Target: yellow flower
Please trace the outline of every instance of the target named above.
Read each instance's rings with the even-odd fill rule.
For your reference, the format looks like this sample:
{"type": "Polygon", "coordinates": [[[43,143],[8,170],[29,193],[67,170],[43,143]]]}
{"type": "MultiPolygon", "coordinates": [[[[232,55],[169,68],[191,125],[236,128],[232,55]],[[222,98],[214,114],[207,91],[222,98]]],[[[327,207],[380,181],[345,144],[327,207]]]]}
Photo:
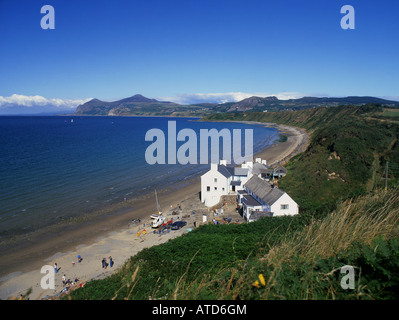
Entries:
{"type": "Polygon", "coordinates": [[[257,288],[259,288],[259,281],[257,280],[251,285],[257,288]]]}
{"type": "Polygon", "coordinates": [[[258,277],[260,282],[262,286],[265,286],[265,280],[263,274],[259,274],[259,276],[258,277]]]}

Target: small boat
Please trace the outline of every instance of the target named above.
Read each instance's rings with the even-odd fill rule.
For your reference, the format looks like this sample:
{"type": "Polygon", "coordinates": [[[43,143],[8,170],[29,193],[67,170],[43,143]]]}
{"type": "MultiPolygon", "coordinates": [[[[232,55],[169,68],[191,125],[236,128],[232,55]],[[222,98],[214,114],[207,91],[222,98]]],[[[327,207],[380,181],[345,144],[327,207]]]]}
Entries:
{"type": "Polygon", "coordinates": [[[152,224],[152,228],[156,228],[160,227],[165,223],[163,222],[167,219],[163,216],[161,215],[151,215],[151,219],[153,219],[152,224]]]}

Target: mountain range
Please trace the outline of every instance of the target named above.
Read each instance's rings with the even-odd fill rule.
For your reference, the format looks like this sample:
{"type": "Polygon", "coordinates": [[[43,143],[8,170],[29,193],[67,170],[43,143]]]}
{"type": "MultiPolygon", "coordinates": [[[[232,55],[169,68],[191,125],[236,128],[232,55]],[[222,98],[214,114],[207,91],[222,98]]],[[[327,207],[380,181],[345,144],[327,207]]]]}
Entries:
{"type": "Polygon", "coordinates": [[[202,116],[220,112],[236,112],[259,111],[263,112],[272,111],[278,111],[297,110],[321,106],[332,107],[340,105],[360,105],[372,103],[395,107],[399,107],[399,101],[388,100],[374,97],[360,96],[353,96],[336,98],[330,97],[305,97],[297,99],[281,100],[274,96],[266,97],[250,97],[238,102],[231,102],[219,104],[215,103],[204,103],[187,105],[183,105],[168,101],[160,101],[137,94],[133,96],[112,102],[102,101],[98,99],[93,99],[85,103],[80,105],[76,108],[75,115],[115,116],[196,116],[200,117],[202,116]]]}

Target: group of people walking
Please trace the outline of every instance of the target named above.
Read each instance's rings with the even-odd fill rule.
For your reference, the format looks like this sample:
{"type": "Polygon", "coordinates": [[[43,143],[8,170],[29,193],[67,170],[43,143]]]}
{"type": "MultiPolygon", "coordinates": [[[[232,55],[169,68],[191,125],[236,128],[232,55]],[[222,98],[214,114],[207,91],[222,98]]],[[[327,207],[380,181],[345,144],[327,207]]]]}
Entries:
{"type": "Polygon", "coordinates": [[[113,267],[114,262],[112,257],[110,255],[109,260],[109,265],[108,263],[106,258],[103,258],[102,261],[102,268],[106,269],[108,266],[108,265],[111,267],[113,267]]]}

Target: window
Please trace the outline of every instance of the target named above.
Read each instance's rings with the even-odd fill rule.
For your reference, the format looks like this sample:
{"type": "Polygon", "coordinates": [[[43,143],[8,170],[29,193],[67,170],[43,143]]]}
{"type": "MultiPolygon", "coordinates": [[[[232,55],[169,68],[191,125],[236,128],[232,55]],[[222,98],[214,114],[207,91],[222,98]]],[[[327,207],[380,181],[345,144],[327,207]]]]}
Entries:
{"type": "Polygon", "coordinates": [[[217,190],[217,187],[214,187],[214,190],[217,190]]]}
{"type": "Polygon", "coordinates": [[[225,191],[225,188],[222,188],[222,191],[225,191]]]}
{"type": "Polygon", "coordinates": [[[281,206],[281,210],[288,210],[289,209],[289,205],[287,204],[282,204],[281,206]]]}
{"type": "Polygon", "coordinates": [[[217,178],[214,178],[214,182],[217,183],[217,178]]]}
{"type": "Polygon", "coordinates": [[[210,186],[207,186],[207,190],[209,193],[210,190],[210,186]]]}

